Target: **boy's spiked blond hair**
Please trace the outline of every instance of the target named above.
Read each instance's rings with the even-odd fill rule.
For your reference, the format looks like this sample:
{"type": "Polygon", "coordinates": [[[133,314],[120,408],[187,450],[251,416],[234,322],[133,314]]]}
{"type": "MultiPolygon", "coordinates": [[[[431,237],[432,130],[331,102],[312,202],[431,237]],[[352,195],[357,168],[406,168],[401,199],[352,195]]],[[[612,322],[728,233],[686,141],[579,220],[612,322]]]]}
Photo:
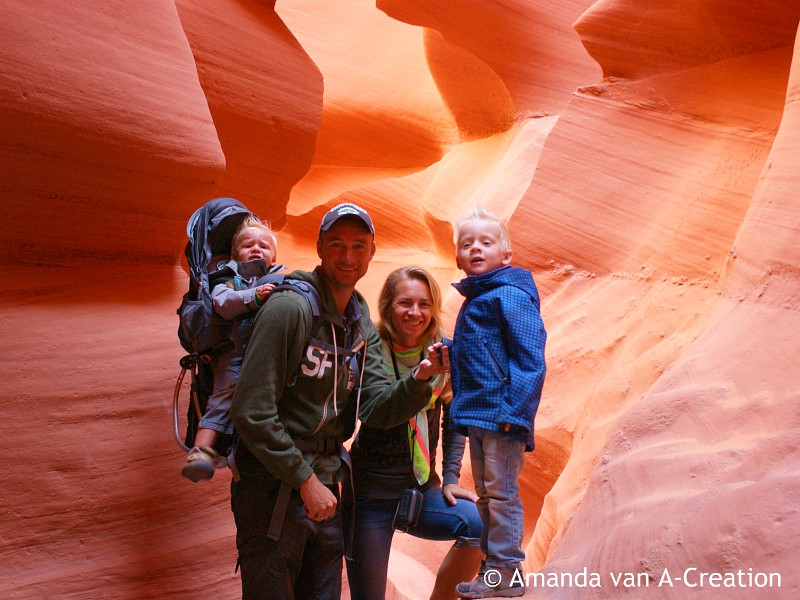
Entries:
{"type": "Polygon", "coordinates": [[[500,230],[500,236],[499,240],[503,251],[508,252],[511,250],[510,245],[510,239],[504,222],[496,215],[486,210],[482,205],[478,204],[473,207],[467,214],[457,220],[454,236],[454,244],[458,246],[461,230],[466,222],[478,220],[490,222],[497,224],[500,230]]]}

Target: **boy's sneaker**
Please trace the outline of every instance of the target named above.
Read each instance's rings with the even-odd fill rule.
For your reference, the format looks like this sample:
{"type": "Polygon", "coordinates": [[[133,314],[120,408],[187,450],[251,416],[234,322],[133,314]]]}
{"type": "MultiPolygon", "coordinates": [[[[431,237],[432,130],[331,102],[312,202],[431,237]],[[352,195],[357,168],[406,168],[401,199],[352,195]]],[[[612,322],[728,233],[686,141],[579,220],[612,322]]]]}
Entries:
{"type": "Polygon", "coordinates": [[[203,447],[193,447],[187,456],[187,461],[181,471],[181,475],[194,482],[211,479],[213,476],[216,465],[220,462],[221,458],[217,451],[210,447],[205,446],[203,447]]]}
{"type": "Polygon", "coordinates": [[[460,583],[456,586],[457,595],[464,599],[477,599],[503,597],[522,597],[525,593],[525,588],[522,581],[513,581],[514,572],[502,571],[490,568],[485,571],[483,567],[474,580],[460,583]]]}

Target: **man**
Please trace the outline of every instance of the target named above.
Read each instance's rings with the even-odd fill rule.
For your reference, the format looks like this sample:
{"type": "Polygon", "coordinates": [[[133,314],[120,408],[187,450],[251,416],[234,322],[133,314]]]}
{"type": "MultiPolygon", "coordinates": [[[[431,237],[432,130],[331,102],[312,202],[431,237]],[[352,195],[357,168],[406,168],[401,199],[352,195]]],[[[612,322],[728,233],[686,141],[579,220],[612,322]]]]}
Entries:
{"type": "Polygon", "coordinates": [[[322,307],[321,324],[317,331],[311,331],[314,322],[309,301],[294,291],[276,291],[258,313],[234,397],[231,418],[241,438],[234,460],[241,479],[232,483],[232,506],[237,528],[237,545],[242,575],[243,599],[339,599],[341,590],[341,570],[344,544],[339,503],[339,482],[345,480],[347,456],[340,443],[352,435],[357,415],[372,426],[389,427],[405,422],[427,403],[431,392],[427,380],[444,370],[447,354],[439,358],[440,345],[429,347],[427,360],[406,377],[392,385],[381,366],[380,338],[370,320],[367,304],[354,287],[365,274],[376,250],[372,220],[363,208],[346,202],[331,209],[322,219],[316,247],[321,264],[311,273],[298,271],[288,277],[310,283],[320,294],[322,307]]]}

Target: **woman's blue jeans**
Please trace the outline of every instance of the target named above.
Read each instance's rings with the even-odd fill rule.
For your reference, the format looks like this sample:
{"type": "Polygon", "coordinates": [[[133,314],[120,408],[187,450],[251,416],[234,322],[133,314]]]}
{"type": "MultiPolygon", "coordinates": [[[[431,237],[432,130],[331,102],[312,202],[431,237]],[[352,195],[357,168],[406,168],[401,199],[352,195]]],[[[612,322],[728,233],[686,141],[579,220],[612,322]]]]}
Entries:
{"type": "MultiPolygon", "coordinates": [[[[353,534],[352,559],[346,561],[352,600],[382,600],[385,596],[390,549],[394,532],[392,522],[400,499],[373,499],[356,497],[355,508],[355,525],[353,534]]],[[[423,510],[418,525],[408,532],[415,537],[432,540],[456,540],[457,545],[477,545],[481,534],[482,523],[475,504],[471,501],[458,498],[456,506],[450,506],[444,498],[440,487],[432,487],[424,492],[423,510]]]]}

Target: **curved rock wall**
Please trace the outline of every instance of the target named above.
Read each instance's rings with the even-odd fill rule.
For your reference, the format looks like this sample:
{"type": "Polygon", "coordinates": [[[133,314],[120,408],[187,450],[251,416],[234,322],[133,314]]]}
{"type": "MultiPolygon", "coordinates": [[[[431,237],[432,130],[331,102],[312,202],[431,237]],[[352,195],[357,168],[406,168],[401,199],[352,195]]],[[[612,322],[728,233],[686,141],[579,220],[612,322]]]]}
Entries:
{"type": "MultiPolygon", "coordinates": [[[[228,472],[201,486],[179,478],[182,455],[172,436],[171,403],[179,353],[174,312],[187,281],[180,262],[186,219],[205,199],[235,195],[279,228],[279,260],[293,268],[312,267],[318,218],[342,198],[365,204],[377,224],[378,254],[360,288],[373,302],[387,272],[402,264],[421,263],[446,287],[460,276],[453,263],[452,221],[478,201],[508,220],[515,262],[535,272],[548,331],[548,377],[537,423],[537,451],[528,456],[522,483],[526,512],[527,568],[549,583],[527,593],[536,598],[674,597],[795,598],[800,582],[793,565],[797,549],[798,345],[798,130],[800,6],[792,2],[565,0],[555,3],[488,0],[440,1],[203,0],[73,3],[5,1],[0,52],[0,135],[3,257],[0,302],[4,436],[0,596],[19,598],[194,598],[238,595],[233,521],[228,508],[228,472]],[[681,576],[713,573],[780,573],[781,588],[664,585],[664,573],[681,576]],[[579,573],[598,574],[600,587],[564,581],[579,573]]],[[[447,545],[398,536],[390,572],[391,597],[425,599],[447,545]]],[[[445,299],[450,324],[461,301],[453,291],[445,299]]]]}

